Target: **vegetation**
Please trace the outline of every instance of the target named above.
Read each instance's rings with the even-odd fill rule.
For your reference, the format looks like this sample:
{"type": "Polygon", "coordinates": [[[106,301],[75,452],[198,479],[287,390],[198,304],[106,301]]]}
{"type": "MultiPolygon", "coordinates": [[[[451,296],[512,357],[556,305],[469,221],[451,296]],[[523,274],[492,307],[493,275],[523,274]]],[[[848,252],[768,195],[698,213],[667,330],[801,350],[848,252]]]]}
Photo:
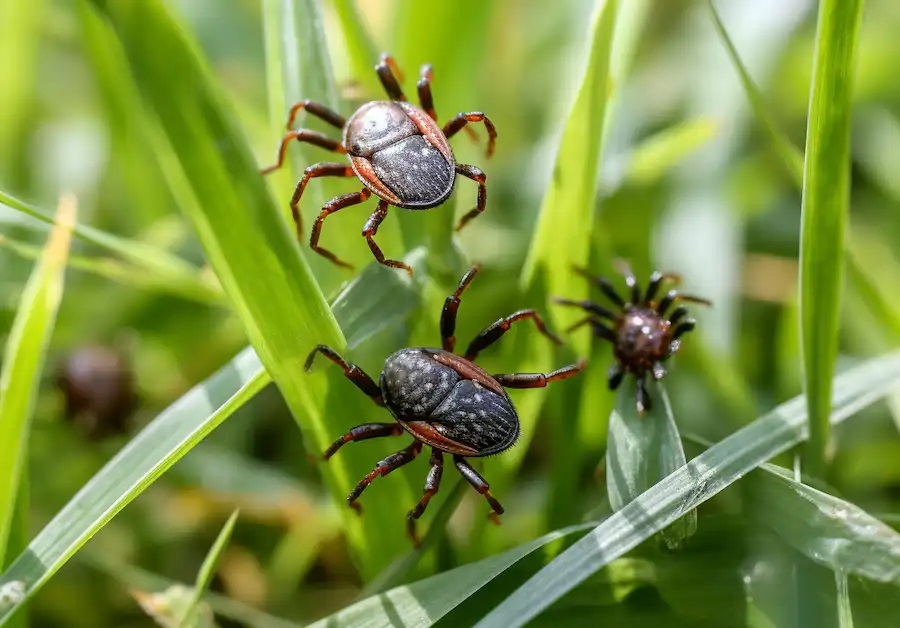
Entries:
{"type": "MultiPolygon", "coordinates": [[[[554,4],[492,0],[426,3],[409,0],[261,0],[253,2],[3,0],[0,17],[0,343],[0,625],[120,626],[155,621],[162,625],[362,625],[893,626],[900,615],[900,383],[899,212],[900,124],[895,76],[900,12],[889,0],[797,2],[567,0],[554,4]],[[487,504],[448,466],[443,486],[420,521],[424,544],[415,551],[404,533],[407,512],[420,496],[428,465],[421,459],[373,483],[363,496],[363,516],[346,507],[345,497],[358,480],[408,439],[382,439],[349,445],[324,464],[320,452],[357,423],[391,420],[324,360],[307,375],[303,362],[314,344],[328,343],[375,376],[386,356],[400,347],[437,345],[440,306],[473,260],[485,268],[462,298],[457,335],[462,342],[516,307],[535,307],[560,334],[578,320],[578,311],[553,304],[553,297],[603,299],[571,268],[584,266],[624,287],[614,259],[629,259],[642,284],[654,269],[681,273],[685,292],[711,298],[714,307],[689,306],[698,323],[651,392],[653,410],[637,415],[633,377],[612,394],[605,385],[610,345],[581,327],[558,348],[524,324],[478,358],[488,372],[546,372],[585,356],[587,371],[552,387],[511,392],[523,426],[517,446],[478,464],[506,509],[501,526],[489,525],[487,504]],[[292,102],[308,97],[348,114],[363,101],[384,97],[372,68],[383,49],[398,59],[411,97],[421,63],[433,64],[435,106],[442,121],[459,111],[485,111],[500,131],[495,157],[484,160],[485,132],[452,139],[458,161],[478,164],[488,174],[488,210],[457,235],[452,226],[475,203],[476,185],[461,178],[448,204],[426,212],[393,210],[377,234],[383,251],[413,266],[414,276],[375,265],[359,231],[375,202],[328,218],[321,243],[357,266],[351,274],[296,243],[287,203],[303,167],[330,157],[317,147],[291,145],[289,166],[265,178],[292,102]],[[89,401],[72,397],[85,380],[89,401]]],[[[308,186],[300,206],[307,229],[322,202],[359,187],[353,179],[317,179],[308,186]]],[[[322,122],[302,114],[299,124],[326,132],[322,122]]]]}

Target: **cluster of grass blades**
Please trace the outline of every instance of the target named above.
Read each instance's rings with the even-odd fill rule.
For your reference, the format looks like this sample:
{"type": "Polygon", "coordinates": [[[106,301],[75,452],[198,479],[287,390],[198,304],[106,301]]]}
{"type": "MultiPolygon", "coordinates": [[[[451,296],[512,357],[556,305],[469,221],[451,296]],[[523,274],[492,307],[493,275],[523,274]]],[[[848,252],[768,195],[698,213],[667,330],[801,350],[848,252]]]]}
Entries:
{"type": "MultiPolygon", "coordinates": [[[[212,433],[274,383],[297,424],[296,437],[311,458],[373,409],[333,368],[306,375],[302,366],[311,347],[322,342],[359,358],[370,374],[389,351],[435,335],[434,320],[462,245],[451,238],[452,212],[424,222],[408,215],[383,232],[382,246],[406,251],[416,279],[369,263],[351,278],[297,246],[281,194],[294,184],[288,168],[265,182],[242,127],[254,122],[220,85],[190,31],[164,1],[79,0],[76,22],[120,148],[150,146],[155,167],[138,186],[178,205],[216,279],[168,248],[94,228],[76,220],[74,198],[64,197],[55,216],[2,191],[0,203],[51,227],[45,246],[1,235],[2,248],[34,265],[6,341],[0,393],[0,626],[27,625],[26,605],[39,602],[41,589],[127,506],[212,433]],[[66,267],[236,317],[249,345],[147,423],[28,541],[25,535],[30,476],[25,463],[42,368],[47,360],[66,267]],[[69,251],[71,239],[106,256],[69,251]]],[[[402,533],[402,515],[421,493],[421,474],[398,472],[366,494],[364,518],[344,507],[344,497],[378,455],[354,456],[351,447],[316,469],[340,514],[308,532],[323,540],[322,526],[339,530],[363,586],[360,595],[317,623],[322,626],[434,625],[518,626],[538,622],[644,621],[632,604],[646,588],[671,593],[691,557],[715,535],[716,517],[699,517],[697,509],[734,485],[746,517],[722,515],[753,543],[777,543],[793,552],[778,564],[790,572],[798,625],[859,625],[883,611],[859,585],[900,587],[900,533],[827,485],[831,430],[899,389],[900,354],[894,352],[836,367],[849,187],[851,89],[862,1],[821,0],[804,154],[780,130],[711,2],[708,7],[755,116],[789,177],[802,192],[799,269],[799,320],[804,392],[764,413],[747,411],[757,417],[714,444],[678,432],[673,391],[653,383],[653,411],[638,415],[632,377],[613,395],[604,390],[605,347],[580,334],[556,353],[544,340],[515,335],[488,361],[541,372],[571,350],[590,358],[581,387],[565,395],[548,390],[515,397],[524,430],[518,447],[485,464],[496,494],[507,493],[529,472],[529,453],[550,457],[544,522],[532,521],[541,506],[527,496],[508,501],[508,538],[490,528],[464,483],[447,484],[429,511],[424,544],[414,551],[402,533]],[[605,494],[580,495],[579,478],[605,447],[605,494]],[[802,463],[793,472],[769,462],[805,443],[802,463]],[[467,519],[467,541],[451,537],[449,522],[458,509],[467,519]],[[572,417],[549,426],[538,421],[547,411],[572,417]]],[[[657,185],[694,151],[719,133],[718,123],[702,116],[662,130],[632,148],[613,184],[600,176],[619,94],[641,33],[648,27],[649,3],[597,0],[583,43],[583,60],[561,119],[533,235],[494,302],[528,298],[560,330],[573,322],[550,297],[586,298],[589,286],[570,268],[606,266],[617,245],[594,225],[609,218],[617,193],[657,185]]],[[[262,15],[269,131],[276,138],[290,102],[305,96],[341,109],[343,86],[334,79],[323,2],[262,0],[262,15]]],[[[218,534],[192,586],[178,585],[85,552],[85,561],[129,585],[135,598],[157,621],[186,626],[213,626],[213,614],[264,627],[296,625],[208,590],[240,525],[236,511],[218,534]]],[[[466,86],[446,98],[454,105],[478,93],[465,70],[485,58],[491,17],[508,6],[500,1],[434,9],[442,25],[433,35],[422,29],[416,2],[399,1],[397,9],[398,57],[408,64],[427,60],[452,71],[447,83],[466,86]],[[469,42],[453,55],[454,36],[474,14],[469,42]]],[[[370,70],[377,48],[359,4],[335,0],[329,6],[344,37],[344,55],[366,94],[379,87],[370,70]]],[[[863,264],[850,264],[852,282],[895,335],[897,306],[885,297],[863,264]]],[[[741,603],[748,625],[778,625],[752,603],[759,590],[746,583],[741,603]]],[[[729,378],[736,397],[753,399],[746,385],[708,359],[702,369],[708,383],[729,378]]],[[[333,188],[326,186],[304,198],[304,208],[321,202],[333,188]]],[[[304,148],[293,172],[316,154],[304,148]]],[[[722,610],[731,598],[723,594],[709,608],[722,610]]],[[[317,540],[304,551],[332,551],[317,540]]]]}

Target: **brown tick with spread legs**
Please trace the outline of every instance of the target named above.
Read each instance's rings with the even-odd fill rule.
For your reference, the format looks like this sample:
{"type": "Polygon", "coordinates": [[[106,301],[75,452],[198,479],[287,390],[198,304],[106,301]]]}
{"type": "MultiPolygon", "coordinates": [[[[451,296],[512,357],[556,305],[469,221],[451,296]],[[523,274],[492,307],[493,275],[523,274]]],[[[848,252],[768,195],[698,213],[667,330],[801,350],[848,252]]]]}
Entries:
{"type": "Polygon", "coordinates": [[[580,308],[588,312],[589,316],[570,327],[568,331],[588,324],[596,335],[611,342],[616,363],[609,370],[608,383],[611,390],[617,389],[626,373],[633,373],[637,380],[637,409],[641,415],[652,406],[646,387],[646,376],[649,372],[656,381],[660,380],[667,374],[663,363],[680,349],[682,334],[694,329],[696,321],[686,317],[689,311],[682,305],[669,312],[669,308],[677,300],[711,305],[710,300],[681,294],[672,288],[658,301],[654,300],[663,282],[679,282],[681,276],[655,271],[651,274],[647,288],[644,294],[628,264],[620,260],[616,266],[625,277],[626,285],[630,291],[630,299],[626,301],[617,292],[607,278],[591,276],[586,270],[575,268],[577,272],[592,281],[608,299],[618,307],[618,311],[611,310],[592,301],[577,301],[556,298],[556,303],[580,308]]]}
{"type": "Polygon", "coordinates": [[[451,454],[458,471],[490,504],[494,519],[505,510],[491,494],[488,482],[467,463],[466,458],[497,454],[511,447],[518,437],[520,428],[517,413],[504,388],[529,388],[544,387],[550,382],[571,377],[583,368],[583,363],[567,366],[548,374],[535,373],[489,374],[474,363],[478,354],[498,340],[518,321],[532,319],[540,332],[556,343],[561,341],[546,329],[540,316],[532,309],[521,310],[497,321],[480,332],[469,345],[463,357],[454,353],[456,317],[461,295],[478,271],[474,266],[464,275],[455,292],[446,299],[441,318],[442,348],[405,348],[387,357],[377,385],[360,367],[344,360],[332,348],[322,345],[317,346],[306,361],[307,371],[318,353],[341,366],[346,376],[378,405],[386,407],[395,419],[395,423],[370,423],[357,426],[336,440],[323,455],[326,461],[348,442],[387,436],[398,436],[407,431],[415,439],[408,447],[383,459],[357,485],[348,497],[349,506],[361,510],[357,500],[371,482],[412,461],[426,444],[431,447],[430,468],[421,500],[408,514],[408,534],[418,546],[414,522],[423,514],[430,500],[438,490],[443,470],[443,453],[451,454]]]}
{"type": "Polygon", "coordinates": [[[423,66],[417,88],[421,108],[408,103],[397,78],[400,73],[393,59],[385,54],[375,69],[391,101],[371,101],[361,106],[348,120],[321,104],[306,100],[294,105],[290,111],[287,128],[291,129],[297,113],[302,109],[343,131],[341,142],[309,129],[290,130],[282,139],[276,164],[262,170],[264,175],[283,166],[288,142],[296,140],[348,155],[350,163],[323,162],[308,167],[297,185],[290,204],[299,240],[303,237],[298,204],[309,179],[324,176],[357,177],[365,186],[361,191],[337,196],[323,206],[313,226],[310,238],[310,248],[340,266],[351,267],[331,252],[318,245],[324,219],[341,209],[364,202],[374,194],[381,200],[365,224],[362,233],[377,261],[383,265],[404,269],[411,274],[411,269],[402,262],[385,258],[374,238],[391,205],[412,210],[430,209],[444,203],[453,191],[457,173],[479,183],[477,207],[464,215],[458,224],[457,230],[486,208],[486,174],[476,166],[456,163],[448,139],[470,123],[483,122],[488,132],[487,157],[493,153],[496,136],[494,124],[481,112],[458,113],[442,127],[438,126],[430,85],[432,73],[430,64],[423,66]]]}

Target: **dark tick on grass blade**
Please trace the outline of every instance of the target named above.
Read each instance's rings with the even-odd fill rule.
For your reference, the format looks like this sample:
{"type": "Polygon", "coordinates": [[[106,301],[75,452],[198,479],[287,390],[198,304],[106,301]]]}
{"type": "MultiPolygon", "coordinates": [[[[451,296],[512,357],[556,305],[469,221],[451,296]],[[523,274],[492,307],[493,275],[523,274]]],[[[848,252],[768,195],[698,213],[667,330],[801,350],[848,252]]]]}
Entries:
{"type": "Polygon", "coordinates": [[[442,127],[438,126],[430,85],[432,73],[430,64],[423,66],[417,88],[421,108],[408,103],[398,81],[399,71],[392,57],[384,54],[375,69],[391,101],[371,101],[363,105],[348,119],[320,104],[305,99],[291,108],[287,125],[289,132],[282,138],[276,164],[261,170],[264,175],[283,166],[287,145],[293,140],[308,143],[349,156],[349,163],[323,162],[308,167],[297,185],[290,203],[298,237],[302,239],[302,225],[298,204],[309,179],[323,176],[356,177],[366,186],[360,191],[337,196],[323,206],[314,224],[310,237],[310,248],[340,266],[351,267],[318,244],[325,217],[344,208],[365,202],[373,193],[380,199],[376,208],[365,223],[362,234],[377,261],[383,265],[404,269],[411,274],[412,270],[402,262],[385,258],[374,237],[390,206],[414,210],[430,209],[443,203],[452,193],[457,173],[478,183],[477,206],[461,218],[457,230],[483,211],[486,205],[486,174],[476,166],[457,163],[447,140],[470,123],[483,122],[488,132],[487,157],[492,155],[497,134],[493,123],[481,112],[458,113],[442,127]],[[342,130],[341,142],[309,129],[290,130],[300,109],[307,112],[342,130]]]}
{"type": "Polygon", "coordinates": [[[307,371],[318,353],[341,366],[346,376],[378,405],[386,407],[396,421],[392,423],[370,423],[357,426],[336,440],[323,455],[326,461],[348,442],[386,436],[398,436],[407,431],[415,439],[408,447],[383,459],[358,484],[348,497],[349,506],[361,510],[357,500],[372,481],[412,461],[426,445],[431,447],[430,466],[422,498],[408,514],[408,532],[414,543],[419,545],[414,523],[423,513],[429,501],[438,490],[443,469],[443,453],[452,455],[455,466],[463,476],[490,504],[494,518],[503,513],[503,506],[490,494],[488,482],[469,465],[465,458],[487,456],[500,453],[513,445],[519,434],[519,420],[515,409],[504,388],[529,388],[544,387],[550,382],[571,377],[583,368],[583,363],[567,366],[547,374],[535,373],[489,374],[474,363],[477,355],[502,337],[516,321],[532,319],[540,332],[557,344],[561,341],[546,329],[540,316],[533,310],[522,310],[497,321],[480,332],[469,345],[464,355],[454,354],[456,317],[462,294],[479,269],[474,266],[463,277],[454,293],[445,300],[440,323],[442,348],[408,348],[399,350],[386,359],[378,384],[356,365],[347,362],[330,347],[318,345],[306,360],[307,371]]]}
{"type": "Polygon", "coordinates": [[[654,271],[651,275],[646,291],[642,291],[629,265],[620,259],[616,266],[624,276],[629,292],[627,299],[623,299],[607,278],[591,276],[585,269],[575,268],[577,272],[591,281],[617,308],[610,309],[592,301],[579,301],[557,298],[556,303],[581,308],[589,315],[568,329],[570,331],[588,324],[596,335],[611,342],[616,363],[609,370],[608,381],[610,389],[616,390],[627,372],[634,374],[637,380],[637,409],[641,415],[652,406],[646,390],[646,377],[649,372],[656,381],[666,376],[664,362],[679,350],[683,334],[694,329],[696,321],[688,316],[688,309],[680,305],[670,312],[669,309],[676,300],[711,305],[710,301],[699,297],[680,294],[676,289],[669,289],[660,300],[655,299],[663,282],[679,283],[681,276],[654,271]]]}

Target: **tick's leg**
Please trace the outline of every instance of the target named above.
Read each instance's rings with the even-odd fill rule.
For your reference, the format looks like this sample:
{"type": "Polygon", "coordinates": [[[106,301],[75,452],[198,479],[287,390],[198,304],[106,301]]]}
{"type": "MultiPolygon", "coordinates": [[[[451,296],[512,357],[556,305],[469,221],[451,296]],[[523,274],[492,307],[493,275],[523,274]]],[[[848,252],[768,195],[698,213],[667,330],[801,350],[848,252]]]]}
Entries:
{"type": "Polygon", "coordinates": [[[373,381],[371,377],[355,364],[347,362],[333,349],[329,346],[320,344],[310,353],[305,362],[305,370],[309,372],[317,353],[321,353],[325,357],[341,367],[345,376],[378,405],[383,407],[384,403],[381,391],[378,385],[373,381]]]}
{"type": "Polygon", "coordinates": [[[643,301],[648,304],[654,299],[661,284],[665,281],[671,281],[675,283],[680,283],[681,279],[681,275],[670,273],[662,273],[659,271],[653,271],[650,277],[643,301]]]}
{"type": "Polygon", "coordinates": [[[438,492],[441,480],[443,469],[443,455],[441,451],[433,447],[430,462],[430,469],[425,483],[423,496],[415,507],[408,513],[407,526],[407,532],[416,548],[420,547],[420,541],[416,532],[416,527],[415,523],[421,516],[424,512],[431,498],[438,492]]]}
{"type": "Polygon", "coordinates": [[[292,215],[296,228],[298,240],[302,240],[302,218],[299,212],[298,205],[309,179],[314,178],[328,176],[350,177],[354,176],[352,168],[346,164],[331,162],[323,162],[309,166],[305,169],[303,178],[298,182],[290,203],[292,215]]]}
{"type": "Polygon", "coordinates": [[[421,67],[420,78],[417,84],[418,95],[421,107],[436,123],[437,115],[434,106],[430,83],[432,78],[432,65],[426,64],[421,67]]]}
{"type": "Polygon", "coordinates": [[[467,113],[460,113],[453,117],[444,125],[443,130],[444,135],[449,139],[469,123],[483,122],[488,134],[488,145],[486,153],[488,158],[493,155],[497,133],[494,125],[489,118],[481,112],[469,112],[467,113]]]}
{"type": "Polygon", "coordinates": [[[607,377],[608,386],[610,390],[616,390],[622,382],[625,373],[619,364],[614,364],[608,368],[607,377]]]}
{"type": "Polygon", "coordinates": [[[362,479],[348,496],[347,500],[350,507],[360,513],[362,512],[361,506],[357,501],[360,496],[363,492],[377,477],[384,476],[396,469],[412,461],[420,452],[422,448],[422,443],[418,441],[414,441],[409,447],[386,457],[386,458],[377,463],[376,467],[362,479]]]}
{"type": "Polygon", "coordinates": [[[577,266],[572,268],[576,273],[584,277],[593,283],[614,303],[620,307],[625,307],[625,300],[620,296],[607,278],[590,274],[588,270],[577,266]]]}
{"type": "Polygon", "coordinates": [[[665,368],[661,362],[654,362],[652,369],[652,375],[654,380],[658,381],[662,379],[666,376],[667,372],[665,368]]]}
{"type": "Polygon", "coordinates": [[[291,107],[286,125],[287,130],[291,129],[298,113],[302,110],[306,110],[311,114],[342,130],[346,121],[344,117],[322,104],[308,100],[304,100],[297,103],[291,107]]]}
{"type": "Polygon", "coordinates": [[[474,360],[480,352],[501,338],[511,327],[513,323],[527,319],[533,320],[539,332],[557,344],[563,344],[559,338],[547,330],[541,317],[535,310],[525,309],[514,313],[495,322],[480,332],[472,341],[466,351],[465,356],[466,360],[474,360]]]}
{"type": "Polygon", "coordinates": [[[676,308],[669,317],[669,323],[673,326],[677,325],[677,324],[684,316],[688,315],[688,308],[681,306],[676,308]]]}
{"type": "Polygon", "coordinates": [[[399,436],[403,434],[404,430],[400,424],[396,423],[370,423],[357,426],[336,440],[328,448],[323,455],[323,459],[327,460],[332,456],[344,445],[352,441],[367,440],[367,439],[390,436],[399,436]]]}
{"type": "Polygon", "coordinates": [[[551,382],[568,378],[573,376],[582,370],[585,366],[585,362],[582,361],[577,364],[567,366],[556,370],[548,374],[536,373],[526,373],[498,374],[492,375],[502,386],[512,388],[536,388],[545,387],[551,382]]]}
{"type": "Polygon", "coordinates": [[[478,492],[483,495],[488,502],[492,509],[491,519],[495,523],[499,525],[499,515],[504,514],[504,509],[497,499],[492,496],[489,490],[490,486],[487,481],[470,466],[463,457],[454,454],[454,463],[461,474],[473,487],[478,492]]]}
{"type": "Polygon", "coordinates": [[[440,328],[442,339],[442,347],[445,351],[454,352],[456,342],[455,333],[456,320],[461,296],[480,269],[480,265],[474,265],[464,275],[460,281],[457,288],[454,293],[447,297],[442,312],[440,324],[440,328]]]}
{"type": "Polygon", "coordinates": [[[465,224],[485,210],[486,206],[486,175],[482,170],[472,165],[456,164],[456,172],[461,175],[471,179],[478,183],[478,195],[476,208],[463,215],[456,227],[456,231],[462,229],[465,224]]]}
{"type": "Polygon", "coordinates": [[[643,374],[637,378],[636,401],[636,405],[639,415],[643,415],[650,410],[652,405],[650,397],[646,390],[646,378],[645,374],[643,374]]]}
{"type": "Polygon", "coordinates": [[[340,141],[330,138],[324,134],[306,129],[298,129],[300,130],[290,131],[282,138],[278,153],[277,162],[273,165],[260,170],[261,174],[268,174],[279,168],[283,165],[286,154],[287,146],[292,140],[309,143],[339,153],[347,153],[340,141]]]}
{"type": "Polygon", "coordinates": [[[338,265],[348,268],[353,268],[350,264],[342,261],[329,251],[318,246],[318,243],[323,222],[327,216],[349,206],[355,205],[364,202],[371,196],[371,192],[365,187],[363,190],[357,193],[351,193],[339,196],[334,198],[323,206],[321,211],[313,226],[310,238],[310,245],[313,250],[338,265]]]}
{"type": "Polygon", "coordinates": [[[556,297],[553,301],[560,305],[578,307],[599,317],[614,321],[617,317],[615,313],[608,309],[594,302],[587,300],[573,300],[556,297]]]}
{"type": "Polygon", "coordinates": [[[696,321],[693,319],[687,319],[676,327],[672,335],[672,339],[676,340],[685,333],[693,330],[696,325],[696,321]]]}
{"type": "Polygon", "coordinates": [[[680,294],[677,290],[672,289],[663,297],[657,305],[656,310],[660,315],[665,316],[666,312],[673,302],[677,300],[696,303],[704,305],[711,306],[712,302],[707,299],[690,295],[680,294]]]}
{"type": "Polygon", "coordinates": [[[412,277],[413,272],[411,268],[401,261],[385,259],[383,253],[374,240],[376,234],[379,226],[383,220],[387,216],[388,208],[388,203],[384,200],[380,200],[376,209],[370,216],[364,226],[362,234],[366,239],[369,247],[377,261],[383,265],[394,268],[400,268],[404,270],[412,277]]]}
{"type": "Polygon", "coordinates": [[[631,291],[631,303],[638,306],[641,302],[641,290],[636,278],[628,262],[622,259],[618,259],[614,261],[614,265],[618,272],[624,276],[626,285],[631,291]]]}
{"type": "Polygon", "coordinates": [[[402,81],[402,75],[393,57],[385,53],[383,53],[378,64],[375,66],[375,70],[379,77],[387,93],[391,100],[400,101],[407,101],[398,81],[402,81]]]}

